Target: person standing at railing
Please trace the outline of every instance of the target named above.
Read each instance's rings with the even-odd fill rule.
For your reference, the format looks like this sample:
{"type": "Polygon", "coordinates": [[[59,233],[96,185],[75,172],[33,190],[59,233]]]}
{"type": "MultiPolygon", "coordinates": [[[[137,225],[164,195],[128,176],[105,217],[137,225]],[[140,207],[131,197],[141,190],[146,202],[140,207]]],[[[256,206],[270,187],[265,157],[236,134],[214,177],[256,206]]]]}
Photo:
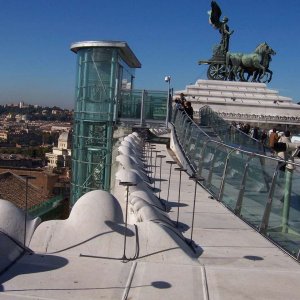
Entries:
{"type": "Polygon", "coordinates": [[[182,93],[180,95],[180,100],[183,106],[184,104],[185,106],[186,100],[185,95],[182,93]]]}
{"type": "Polygon", "coordinates": [[[175,101],[175,108],[179,110],[184,110],[184,109],[181,103],[180,99],[176,98],[175,101]]]}
{"type": "Polygon", "coordinates": [[[272,149],[274,149],[274,144],[278,142],[279,138],[276,128],[273,128],[273,129],[270,135],[269,140],[269,147],[272,149]]]}
{"type": "MultiPolygon", "coordinates": [[[[299,147],[295,144],[294,144],[291,142],[290,131],[285,131],[283,135],[279,138],[278,143],[282,143],[286,144],[286,149],[285,151],[281,151],[277,153],[278,157],[286,161],[291,160],[293,161],[292,152],[293,151],[299,147]]],[[[286,164],[281,162],[279,163],[280,165],[279,170],[283,172],[285,172],[286,164]]]]}
{"type": "Polygon", "coordinates": [[[266,144],[267,138],[268,137],[267,134],[266,130],[264,129],[261,135],[261,142],[264,146],[266,144]]]}
{"type": "Polygon", "coordinates": [[[194,111],[193,113],[193,108],[190,101],[187,101],[185,107],[185,111],[189,117],[193,120],[193,115],[194,111]]]}

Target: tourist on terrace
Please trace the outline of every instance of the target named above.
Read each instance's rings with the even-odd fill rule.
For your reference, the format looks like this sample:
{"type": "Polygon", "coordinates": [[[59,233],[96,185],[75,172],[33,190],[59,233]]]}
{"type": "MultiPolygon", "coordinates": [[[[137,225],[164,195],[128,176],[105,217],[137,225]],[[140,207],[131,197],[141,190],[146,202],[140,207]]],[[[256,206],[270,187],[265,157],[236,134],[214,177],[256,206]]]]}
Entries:
{"type": "Polygon", "coordinates": [[[184,110],[184,109],[179,98],[176,98],[175,101],[175,108],[179,110],[184,110]]]}
{"type": "MultiPolygon", "coordinates": [[[[292,142],[291,139],[291,134],[288,130],[286,131],[285,131],[283,135],[279,138],[278,142],[287,144],[292,142]]],[[[291,156],[291,155],[290,151],[282,151],[277,153],[278,157],[285,160],[286,162],[291,156]]],[[[280,164],[279,170],[283,172],[285,171],[285,167],[287,165],[282,163],[282,162],[278,163],[280,164]]]]}
{"type": "Polygon", "coordinates": [[[273,128],[273,129],[270,135],[269,140],[269,146],[272,150],[274,148],[274,144],[278,142],[279,138],[276,128],[273,128]]]}
{"type": "Polygon", "coordinates": [[[259,128],[255,126],[253,129],[252,136],[254,139],[258,140],[259,138],[259,128]]]}
{"type": "Polygon", "coordinates": [[[182,106],[185,107],[186,105],[186,99],[184,94],[182,92],[180,95],[180,101],[182,106]]]}
{"type": "Polygon", "coordinates": [[[261,135],[261,143],[265,145],[266,143],[267,137],[267,133],[265,129],[264,129],[261,135]]]}
{"type": "Polygon", "coordinates": [[[189,117],[193,120],[193,107],[191,106],[191,102],[189,101],[187,101],[185,107],[185,111],[189,117]]]}

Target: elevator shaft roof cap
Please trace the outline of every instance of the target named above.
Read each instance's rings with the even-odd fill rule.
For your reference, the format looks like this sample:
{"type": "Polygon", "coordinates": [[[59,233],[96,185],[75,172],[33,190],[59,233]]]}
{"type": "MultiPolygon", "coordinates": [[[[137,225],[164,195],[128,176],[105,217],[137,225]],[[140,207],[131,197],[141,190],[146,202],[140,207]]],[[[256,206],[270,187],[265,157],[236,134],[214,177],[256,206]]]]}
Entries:
{"type": "Polygon", "coordinates": [[[118,48],[120,51],[121,56],[123,60],[127,63],[129,67],[134,68],[141,68],[141,64],[135,55],[126,42],[122,41],[83,41],[81,42],[76,42],[72,44],[71,43],[70,49],[75,53],[77,53],[79,49],[86,48],[118,48]]]}

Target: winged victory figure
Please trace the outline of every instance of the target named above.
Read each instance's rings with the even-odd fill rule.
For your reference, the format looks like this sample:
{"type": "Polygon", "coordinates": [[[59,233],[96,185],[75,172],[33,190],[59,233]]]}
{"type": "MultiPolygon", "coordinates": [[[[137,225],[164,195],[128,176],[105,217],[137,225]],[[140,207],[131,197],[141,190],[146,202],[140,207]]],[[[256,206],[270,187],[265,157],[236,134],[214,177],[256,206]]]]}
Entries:
{"type": "Polygon", "coordinates": [[[211,1],[211,10],[208,12],[209,16],[209,23],[216,29],[218,29],[221,35],[221,41],[220,43],[222,52],[224,52],[224,53],[228,52],[229,46],[229,40],[234,31],[229,31],[228,21],[229,21],[228,17],[224,16],[222,21],[220,21],[220,18],[222,14],[222,12],[219,6],[216,1],[211,1]]]}

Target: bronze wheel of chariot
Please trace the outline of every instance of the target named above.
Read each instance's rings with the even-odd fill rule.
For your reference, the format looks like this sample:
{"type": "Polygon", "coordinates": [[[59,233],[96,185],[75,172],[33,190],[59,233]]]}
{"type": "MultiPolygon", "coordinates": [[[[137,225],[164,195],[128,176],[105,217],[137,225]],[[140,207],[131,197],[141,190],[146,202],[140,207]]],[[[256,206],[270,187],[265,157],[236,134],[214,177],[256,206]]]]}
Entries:
{"type": "Polygon", "coordinates": [[[210,64],[207,71],[207,75],[208,79],[215,80],[226,80],[227,78],[226,70],[226,66],[223,64],[213,63],[211,64],[210,64]]]}

